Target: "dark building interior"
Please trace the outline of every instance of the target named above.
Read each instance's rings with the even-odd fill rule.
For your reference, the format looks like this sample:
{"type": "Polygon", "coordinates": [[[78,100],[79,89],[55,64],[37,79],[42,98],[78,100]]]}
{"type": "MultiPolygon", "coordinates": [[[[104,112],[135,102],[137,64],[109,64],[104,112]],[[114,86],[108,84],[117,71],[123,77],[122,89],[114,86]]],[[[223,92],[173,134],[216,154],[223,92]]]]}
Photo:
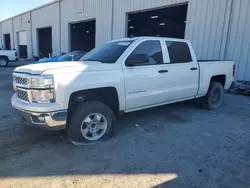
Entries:
{"type": "Polygon", "coordinates": [[[5,49],[6,50],[11,50],[11,43],[10,34],[4,34],[4,41],[5,47],[4,45],[5,49]]]}
{"type": "Polygon", "coordinates": [[[48,28],[38,29],[38,35],[39,57],[40,58],[52,56],[52,28],[50,27],[48,28]]]}
{"type": "Polygon", "coordinates": [[[187,12],[188,4],[183,4],[185,5],[181,5],[153,10],[143,12],[133,13],[128,14],[128,37],[141,36],[156,36],[163,37],[180,38],[184,38],[185,36],[185,32],[187,12]]]}
{"type": "Polygon", "coordinates": [[[83,22],[72,24],[70,24],[71,36],[71,51],[80,51],[87,52],[95,48],[95,37],[96,25],[96,21],[94,20],[91,21],[83,22]]]}

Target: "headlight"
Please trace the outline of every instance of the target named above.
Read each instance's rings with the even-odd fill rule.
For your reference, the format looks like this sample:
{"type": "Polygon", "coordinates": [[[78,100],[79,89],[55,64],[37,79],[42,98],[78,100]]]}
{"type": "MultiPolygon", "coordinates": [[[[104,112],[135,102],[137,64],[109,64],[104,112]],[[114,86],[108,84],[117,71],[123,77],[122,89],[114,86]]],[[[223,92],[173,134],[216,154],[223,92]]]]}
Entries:
{"type": "Polygon", "coordinates": [[[30,90],[30,99],[32,103],[45,103],[43,104],[55,102],[54,82],[54,78],[53,75],[42,75],[40,76],[31,76],[30,83],[30,88],[35,89],[42,89],[40,90],[30,90]]]}
{"type": "Polygon", "coordinates": [[[31,79],[30,87],[33,88],[45,88],[43,89],[50,88],[54,88],[54,79],[52,75],[46,75],[44,76],[32,76],[31,79]]]}
{"type": "Polygon", "coordinates": [[[30,92],[32,103],[43,103],[45,104],[55,102],[55,94],[53,89],[49,90],[31,90],[30,92]]]}

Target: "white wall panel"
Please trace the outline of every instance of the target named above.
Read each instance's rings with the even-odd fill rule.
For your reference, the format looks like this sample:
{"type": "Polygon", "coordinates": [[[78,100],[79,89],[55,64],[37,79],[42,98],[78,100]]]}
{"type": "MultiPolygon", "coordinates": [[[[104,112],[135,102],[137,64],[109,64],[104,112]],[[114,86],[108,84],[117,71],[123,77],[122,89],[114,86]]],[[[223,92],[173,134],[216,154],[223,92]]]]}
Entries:
{"type": "Polygon", "coordinates": [[[60,3],[61,5],[61,48],[62,52],[68,52],[70,49],[70,41],[69,24],[71,23],[91,20],[96,19],[96,46],[97,46],[111,40],[112,26],[112,0],[64,0],[60,3]]]}
{"type": "Polygon", "coordinates": [[[10,34],[11,45],[11,49],[15,48],[14,47],[13,32],[13,26],[12,19],[8,19],[10,20],[7,20],[3,22],[2,23],[2,37],[1,35],[2,39],[3,46],[4,48],[4,40],[3,35],[6,34],[10,34]]]}
{"type": "Polygon", "coordinates": [[[27,45],[27,32],[25,31],[21,31],[19,32],[18,33],[18,44],[21,45],[27,45]]]}
{"type": "MultiPolygon", "coordinates": [[[[53,50],[52,54],[55,55],[59,55],[60,53],[60,27],[59,8],[59,3],[55,3],[38,9],[37,9],[31,12],[32,26],[32,36],[33,50],[33,54],[38,56],[38,40],[37,29],[49,27],[52,27],[52,50],[53,50]]],[[[64,13],[67,13],[67,8],[65,8],[64,13]]]]}
{"type": "Polygon", "coordinates": [[[207,59],[223,59],[224,50],[226,44],[227,28],[229,21],[230,13],[230,9],[232,0],[190,0],[189,5],[187,24],[186,34],[186,38],[190,40],[192,43],[196,52],[198,59],[206,60],[207,59]]]}
{"type": "Polygon", "coordinates": [[[248,0],[234,0],[232,12],[228,39],[225,58],[228,59],[232,59],[235,61],[237,69],[237,79],[242,80],[250,80],[250,36],[249,38],[250,30],[250,1],[248,0]]]}
{"type": "Polygon", "coordinates": [[[74,0],[75,10],[76,13],[82,13],[83,11],[84,4],[83,0],[74,0]]]}
{"type": "Polygon", "coordinates": [[[32,58],[32,47],[31,30],[31,20],[30,13],[26,13],[26,14],[21,15],[14,18],[13,17],[14,34],[15,44],[15,48],[17,49],[19,48],[18,35],[19,32],[26,32],[27,44],[28,59],[32,58]]]}

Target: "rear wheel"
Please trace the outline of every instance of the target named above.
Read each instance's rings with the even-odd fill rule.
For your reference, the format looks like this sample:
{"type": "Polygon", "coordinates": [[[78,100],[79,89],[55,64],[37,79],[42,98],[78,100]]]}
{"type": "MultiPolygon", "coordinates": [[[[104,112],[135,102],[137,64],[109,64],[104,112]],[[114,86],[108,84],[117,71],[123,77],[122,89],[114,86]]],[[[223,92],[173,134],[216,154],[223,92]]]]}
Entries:
{"type": "Polygon", "coordinates": [[[210,110],[214,110],[220,108],[223,103],[224,97],[224,90],[222,84],[218,82],[211,82],[207,95],[202,99],[202,106],[207,109],[210,110]]]}
{"type": "Polygon", "coordinates": [[[98,142],[102,140],[106,140],[112,137],[114,130],[115,116],[113,112],[109,107],[104,104],[100,102],[86,102],[81,105],[77,108],[72,116],[69,121],[69,123],[67,127],[67,134],[71,142],[75,145],[79,145],[92,144],[98,142]]]}
{"type": "Polygon", "coordinates": [[[4,57],[0,57],[0,67],[4,67],[8,66],[8,59],[4,57]]]}

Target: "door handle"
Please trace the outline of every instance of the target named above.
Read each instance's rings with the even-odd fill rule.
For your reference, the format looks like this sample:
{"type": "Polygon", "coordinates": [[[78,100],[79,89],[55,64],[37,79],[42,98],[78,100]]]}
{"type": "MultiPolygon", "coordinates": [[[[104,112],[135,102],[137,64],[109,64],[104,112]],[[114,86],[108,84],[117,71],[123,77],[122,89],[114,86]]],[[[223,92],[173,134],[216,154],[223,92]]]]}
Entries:
{"type": "Polygon", "coordinates": [[[158,72],[158,73],[163,74],[164,73],[168,73],[168,70],[161,70],[159,71],[158,72]]]}
{"type": "Polygon", "coordinates": [[[193,71],[195,70],[197,70],[199,69],[195,67],[193,67],[191,68],[189,69],[193,71]]]}

